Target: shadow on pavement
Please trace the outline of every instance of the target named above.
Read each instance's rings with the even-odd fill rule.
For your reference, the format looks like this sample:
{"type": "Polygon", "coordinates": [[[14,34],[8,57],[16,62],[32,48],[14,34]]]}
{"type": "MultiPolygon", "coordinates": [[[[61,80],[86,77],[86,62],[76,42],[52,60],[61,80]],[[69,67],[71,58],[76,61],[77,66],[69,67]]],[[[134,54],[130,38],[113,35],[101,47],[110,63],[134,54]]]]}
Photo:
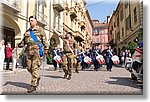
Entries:
{"type": "Polygon", "coordinates": [[[11,85],[23,88],[28,89],[31,85],[26,83],[18,82],[7,81],[3,86],[10,85],[11,85]]]}
{"type": "Polygon", "coordinates": [[[132,78],[124,77],[110,77],[110,79],[115,79],[115,81],[108,81],[105,83],[111,84],[115,84],[119,85],[128,86],[135,88],[137,88],[141,89],[142,88],[138,86],[138,83],[132,80],[130,79],[132,78]]]}
{"type": "Polygon", "coordinates": [[[54,76],[48,75],[44,75],[44,77],[56,78],[64,78],[61,76],[54,76]]]}

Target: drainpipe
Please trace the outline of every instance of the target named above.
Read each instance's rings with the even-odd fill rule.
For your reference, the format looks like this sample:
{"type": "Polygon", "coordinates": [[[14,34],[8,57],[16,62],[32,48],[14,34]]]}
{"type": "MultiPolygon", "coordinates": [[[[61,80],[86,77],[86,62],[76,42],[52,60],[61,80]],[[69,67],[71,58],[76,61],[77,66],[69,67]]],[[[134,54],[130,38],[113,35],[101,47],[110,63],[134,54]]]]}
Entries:
{"type": "Polygon", "coordinates": [[[27,0],[27,7],[26,14],[27,20],[26,25],[26,29],[28,29],[28,17],[29,19],[28,15],[29,5],[29,0],[27,0]]]}
{"type": "MultiPolygon", "coordinates": [[[[49,11],[50,11],[49,16],[50,17],[49,20],[49,37],[48,41],[50,41],[51,31],[51,8],[52,0],[50,0],[50,4],[49,11]]],[[[49,43],[50,45],[50,42],[49,43]]]]}

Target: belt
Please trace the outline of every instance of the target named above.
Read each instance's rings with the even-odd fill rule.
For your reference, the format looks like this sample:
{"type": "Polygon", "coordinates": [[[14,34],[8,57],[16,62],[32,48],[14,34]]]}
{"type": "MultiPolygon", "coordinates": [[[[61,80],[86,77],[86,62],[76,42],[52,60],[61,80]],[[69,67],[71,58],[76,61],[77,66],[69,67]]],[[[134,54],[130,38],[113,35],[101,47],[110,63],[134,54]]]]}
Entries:
{"type": "Polygon", "coordinates": [[[43,44],[40,42],[31,42],[26,45],[31,46],[39,44],[43,44]]]}
{"type": "Polygon", "coordinates": [[[63,51],[64,54],[69,53],[73,53],[70,51],[63,51]]]}

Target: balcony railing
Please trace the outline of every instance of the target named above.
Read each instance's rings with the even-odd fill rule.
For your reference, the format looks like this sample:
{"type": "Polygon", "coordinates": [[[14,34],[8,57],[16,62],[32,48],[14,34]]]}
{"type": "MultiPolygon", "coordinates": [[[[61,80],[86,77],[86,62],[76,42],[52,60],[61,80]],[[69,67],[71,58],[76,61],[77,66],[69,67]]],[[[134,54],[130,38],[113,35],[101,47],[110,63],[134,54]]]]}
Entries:
{"type": "Polygon", "coordinates": [[[82,35],[83,34],[78,31],[75,31],[74,36],[76,40],[81,42],[84,41],[84,36],[82,35]]]}
{"type": "Polygon", "coordinates": [[[21,1],[23,0],[3,0],[1,1],[4,6],[5,9],[7,9],[7,8],[14,12],[20,12],[21,10],[21,1]]]}
{"type": "Polygon", "coordinates": [[[63,7],[64,2],[61,0],[54,0],[54,1],[53,5],[54,9],[58,10],[60,12],[64,10],[64,5],[63,7]]]}
{"type": "Polygon", "coordinates": [[[75,8],[76,7],[71,7],[70,10],[70,15],[73,19],[77,17],[77,12],[75,8]]]}
{"type": "Polygon", "coordinates": [[[85,28],[85,21],[81,20],[83,21],[79,21],[80,26],[83,28],[85,28]]]}
{"type": "Polygon", "coordinates": [[[34,11],[34,15],[36,16],[38,23],[39,23],[45,26],[46,24],[47,26],[47,17],[44,13],[43,15],[43,12],[38,11],[34,11]]]}

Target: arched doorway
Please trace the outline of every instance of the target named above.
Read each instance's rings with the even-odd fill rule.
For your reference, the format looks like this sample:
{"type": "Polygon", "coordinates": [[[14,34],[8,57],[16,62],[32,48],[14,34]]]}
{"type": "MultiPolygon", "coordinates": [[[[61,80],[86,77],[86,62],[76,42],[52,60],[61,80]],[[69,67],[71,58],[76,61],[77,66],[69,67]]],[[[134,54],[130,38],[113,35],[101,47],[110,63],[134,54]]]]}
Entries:
{"type": "Polygon", "coordinates": [[[124,46],[123,45],[122,50],[126,50],[126,47],[124,46]]]}
{"type": "Polygon", "coordinates": [[[122,49],[118,48],[118,56],[120,54],[121,50],[122,49]]]}
{"type": "Polygon", "coordinates": [[[60,43],[59,36],[56,34],[55,34],[51,37],[50,42],[50,47],[54,48],[55,47],[59,45],[60,43]]]}
{"type": "Polygon", "coordinates": [[[116,54],[117,54],[117,49],[115,47],[113,52],[116,54]]]}
{"type": "Polygon", "coordinates": [[[21,32],[19,27],[17,23],[16,23],[14,19],[13,19],[9,16],[5,14],[4,13],[2,17],[3,23],[2,27],[1,25],[0,27],[2,30],[1,38],[5,40],[5,44],[10,43],[13,49],[15,46],[15,36],[19,34],[21,32]]]}

